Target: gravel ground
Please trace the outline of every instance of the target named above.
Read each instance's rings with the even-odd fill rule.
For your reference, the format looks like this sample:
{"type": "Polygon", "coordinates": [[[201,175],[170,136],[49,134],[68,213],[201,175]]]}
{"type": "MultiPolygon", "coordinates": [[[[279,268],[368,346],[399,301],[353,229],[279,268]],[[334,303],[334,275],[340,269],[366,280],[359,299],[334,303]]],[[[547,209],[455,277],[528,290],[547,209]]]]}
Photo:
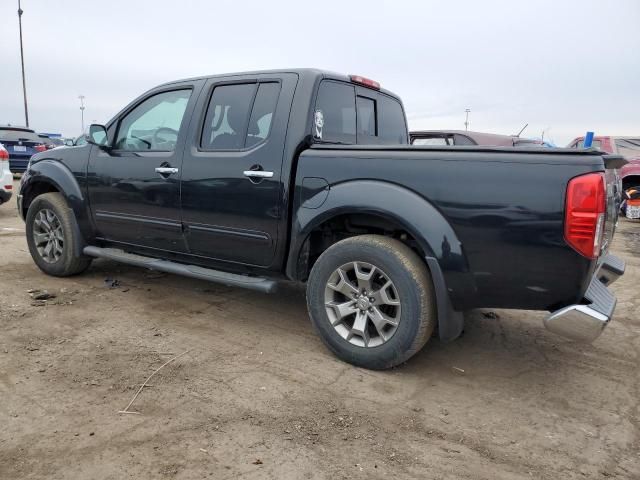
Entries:
{"type": "Polygon", "coordinates": [[[13,201],[0,207],[0,478],[103,479],[141,478],[198,479],[206,478],[349,479],[353,478],[508,479],[640,478],[640,257],[640,224],[621,219],[613,250],[627,261],[627,274],[612,287],[619,298],[616,319],[593,345],[578,345],[547,332],[542,325],[543,312],[470,311],[464,337],[447,345],[432,339],[421,353],[400,368],[380,373],[359,369],[336,360],[314,335],[305,308],[304,289],[287,285],[278,298],[97,260],[85,275],[63,279],[44,276],[31,261],[24,238],[24,230],[13,201]],[[170,358],[189,351],[154,375],[125,415],[121,413],[150,374],[170,358]],[[34,290],[45,290],[56,298],[36,300],[34,290]]]}

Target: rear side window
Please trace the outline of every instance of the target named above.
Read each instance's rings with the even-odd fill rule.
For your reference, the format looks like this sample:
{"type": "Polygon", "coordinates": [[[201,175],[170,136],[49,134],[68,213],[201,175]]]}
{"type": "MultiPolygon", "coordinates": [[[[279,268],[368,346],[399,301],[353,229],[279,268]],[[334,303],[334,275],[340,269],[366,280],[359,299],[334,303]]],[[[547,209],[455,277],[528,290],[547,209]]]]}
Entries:
{"type": "Polygon", "coordinates": [[[258,144],[265,140],[268,136],[271,128],[272,120],[277,104],[280,91],[280,83],[263,83],[259,85],[249,122],[245,147],[250,147],[258,144]]]}
{"type": "Polygon", "coordinates": [[[324,81],[320,85],[316,105],[314,132],[315,138],[328,142],[356,144],[356,121],[355,88],[351,85],[336,82],[324,81]]]}
{"type": "Polygon", "coordinates": [[[238,150],[255,146],[263,141],[268,137],[280,90],[280,84],[276,82],[260,83],[224,85],[215,88],[211,97],[207,110],[200,145],[204,150],[238,150]]]}
{"type": "Polygon", "coordinates": [[[201,147],[211,150],[235,150],[244,148],[246,132],[250,109],[256,92],[257,84],[239,84],[219,86],[214,89],[208,107],[201,142],[201,147]]]}

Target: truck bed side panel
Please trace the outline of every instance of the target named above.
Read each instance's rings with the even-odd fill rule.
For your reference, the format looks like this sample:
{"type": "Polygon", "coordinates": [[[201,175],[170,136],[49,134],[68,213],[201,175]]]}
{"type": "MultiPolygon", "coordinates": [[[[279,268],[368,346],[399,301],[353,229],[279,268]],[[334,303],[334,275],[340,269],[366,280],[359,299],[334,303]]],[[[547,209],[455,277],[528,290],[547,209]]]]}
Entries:
{"type": "MultiPolygon", "coordinates": [[[[565,195],[567,182],[576,175],[603,169],[600,156],[587,155],[539,154],[508,151],[495,151],[403,149],[340,149],[314,148],[301,153],[296,183],[299,187],[304,177],[324,177],[331,188],[342,183],[374,180],[393,183],[414,192],[435,207],[448,221],[461,243],[468,267],[467,271],[460,271],[460,265],[440,261],[454,307],[458,309],[478,307],[545,309],[576,302],[585,290],[595,263],[579,255],[564,242],[563,233],[565,195]],[[473,283],[476,288],[455,292],[455,284],[473,283]],[[461,275],[468,277],[468,282],[458,282],[461,275]]],[[[294,211],[302,207],[296,204],[294,211]]]]}

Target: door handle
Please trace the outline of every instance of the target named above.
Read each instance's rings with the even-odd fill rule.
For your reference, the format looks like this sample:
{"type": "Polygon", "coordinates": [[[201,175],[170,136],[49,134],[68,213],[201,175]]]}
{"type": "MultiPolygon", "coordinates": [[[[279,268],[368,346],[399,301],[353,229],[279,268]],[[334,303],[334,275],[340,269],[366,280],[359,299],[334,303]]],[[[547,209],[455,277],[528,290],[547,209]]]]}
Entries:
{"type": "Polygon", "coordinates": [[[272,178],[274,174],[275,173],[271,171],[255,170],[247,170],[243,172],[244,176],[251,178],[272,178]]]}
{"type": "Polygon", "coordinates": [[[179,169],[174,167],[156,167],[154,171],[163,175],[169,175],[173,174],[178,173],[179,169]]]}

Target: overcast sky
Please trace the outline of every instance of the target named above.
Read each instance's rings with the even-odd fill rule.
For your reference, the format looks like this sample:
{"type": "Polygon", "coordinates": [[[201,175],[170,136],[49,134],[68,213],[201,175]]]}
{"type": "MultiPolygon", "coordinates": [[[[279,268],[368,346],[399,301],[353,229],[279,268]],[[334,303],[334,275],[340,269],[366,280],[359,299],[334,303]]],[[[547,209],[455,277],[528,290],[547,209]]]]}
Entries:
{"type": "MultiPolygon", "coordinates": [[[[270,68],[315,67],[371,77],[403,98],[411,129],[464,129],[464,108],[471,108],[470,125],[472,130],[511,134],[530,123],[523,136],[544,136],[561,145],[590,129],[599,134],[640,134],[640,0],[508,1],[475,0],[358,2],[345,0],[287,1],[175,1],[151,0],[67,1],[23,0],[23,28],[30,125],[37,130],[75,136],[81,132],[78,94],[86,95],[85,120],[103,123],[137,95],[160,83],[190,76],[270,68]]],[[[24,124],[18,33],[17,0],[0,1],[0,124],[24,124]]]]}

